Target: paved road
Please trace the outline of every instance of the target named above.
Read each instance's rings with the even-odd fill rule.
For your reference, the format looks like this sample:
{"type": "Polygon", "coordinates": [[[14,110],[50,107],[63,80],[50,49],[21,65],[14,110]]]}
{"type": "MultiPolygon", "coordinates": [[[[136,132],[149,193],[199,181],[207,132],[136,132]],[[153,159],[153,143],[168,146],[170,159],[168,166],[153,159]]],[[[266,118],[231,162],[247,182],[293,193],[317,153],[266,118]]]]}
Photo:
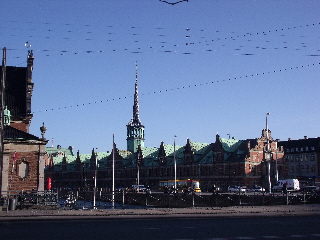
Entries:
{"type": "Polygon", "coordinates": [[[22,239],[44,239],[48,240],[55,239],[126,239],[134,240],[149,239],[217,239],[290,239],[294,240],[315,239],[320,239],[320,216],[290,216],[286,217],[228,217],[184,218],[144,218],[140,219],[134,218],[126,218],[110,219],[110,218],[90,220],[63,220],[65,219],[46,221],[24,221],[24,220],[4,222],[0,222],[1,239],[11,240],[22,239]]]}

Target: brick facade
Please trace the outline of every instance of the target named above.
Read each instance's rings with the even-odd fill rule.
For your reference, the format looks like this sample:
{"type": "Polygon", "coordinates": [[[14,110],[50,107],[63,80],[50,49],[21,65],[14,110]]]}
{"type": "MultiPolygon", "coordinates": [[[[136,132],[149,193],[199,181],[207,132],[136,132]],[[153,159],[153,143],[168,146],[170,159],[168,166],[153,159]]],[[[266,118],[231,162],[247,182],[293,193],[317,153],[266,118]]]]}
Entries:
{"type": "Polygon", "coordinates": [[[29,192],[33,190],[38,191],[44,191],[45,146],[48,142],[44,137],[44,133],[46,129],[43,125],[40,129],[42,132],[42,138],[39,138],[29,133],[29,127],[32,119],[31,108],[31,100],[33,88],[32,78],[33,62],[33,54],[31,50],[28,55],[28,62],[27,67],[5,67],[6,71],[5,86],[5,96],[4,103],[9,113],[8,118],[10,119],[3,128],[3,153],[0,160],[0,188],[1,196],[7,196],[9,192],[13,194],[23,191],[29,192]],[[18,155],[14,163],[15,156],[15,152],[18,155]]]}

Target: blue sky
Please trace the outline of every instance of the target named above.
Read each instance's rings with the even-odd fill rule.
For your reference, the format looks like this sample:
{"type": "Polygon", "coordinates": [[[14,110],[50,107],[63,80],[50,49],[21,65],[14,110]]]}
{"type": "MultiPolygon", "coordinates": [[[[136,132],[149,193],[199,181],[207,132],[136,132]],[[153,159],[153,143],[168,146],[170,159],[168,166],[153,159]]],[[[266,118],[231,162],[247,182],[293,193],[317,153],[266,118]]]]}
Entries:
{"type": "Polygon", "coordinates": [[[72,146],[81,153],[90,153],[93,148],[109,152],[112,148],[112,135],[115,134],[115,141],[119,149],[126,149],[126,126],[132,118],[132,111],[136,61],[138,66],[140,118],[145,128],[145,146],[158,148],[161,142],[173,145],[173,136],[177,134],[176,145],[184,145],[189,137],[191,141],[209,143],[214,142],[216,133],[227,139],[229,133],[237,139],[259,138],[265,125],[266,112],[270,112],[268,119],[273,138],[283,140],[310,137],[319,137],[320,67],[320,1],[237,1],[191,0],[172,5],[156,0],[62,1],[12,1],[2,0],[1,5],[0,48],[7,47],[7,65],[26,67],[27,50],[32,49],[35,57],[33,75],[34,89],[32,99],[33,118],[30,129],[31,134],[42,136],[39,129],[44,121],[47,130],[45,137],[49,140],[54,139],[54,145],[72,146]],[[25,42],[32,46],[27,49],[25,42]]]}

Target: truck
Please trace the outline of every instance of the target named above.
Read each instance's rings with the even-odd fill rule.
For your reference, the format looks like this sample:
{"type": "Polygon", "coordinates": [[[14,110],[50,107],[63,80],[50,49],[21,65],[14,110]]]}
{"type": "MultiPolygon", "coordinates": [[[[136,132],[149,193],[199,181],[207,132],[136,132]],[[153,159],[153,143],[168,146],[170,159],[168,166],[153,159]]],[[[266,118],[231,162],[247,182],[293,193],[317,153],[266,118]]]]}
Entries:
{"type": "Polygon", "coordinates": [[[283,189],[283,185],[286,184],[287,191],[288,190],[299,191],[300,189],[299,180],[297,179],[283,179],[285,180],[280,180],[273,186],[273,190],[276,191],[282,191],[283,189]]]}

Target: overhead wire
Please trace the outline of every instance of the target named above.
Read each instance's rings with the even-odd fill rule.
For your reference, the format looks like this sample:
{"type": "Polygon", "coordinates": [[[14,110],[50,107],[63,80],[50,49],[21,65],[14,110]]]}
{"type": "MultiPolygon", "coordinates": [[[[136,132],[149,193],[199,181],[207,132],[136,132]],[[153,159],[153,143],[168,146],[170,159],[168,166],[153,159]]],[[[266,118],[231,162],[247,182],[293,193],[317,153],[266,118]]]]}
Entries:
{"type": "MultiPolygon", "coordinates": [[[[320,62],[316,63],[304,65],[303,65],[281,69],[276,70],[268,71],[240,76],[236,77],[221,79],[213,81],[208,81],[204,83],[186,85],[186,86],[179,87],[162,90],[153,91],[146,93],[141,93],[142,96],[146,95],[150,95],[160,93],[164,93],[172,91],[180,90],[197,87],[200,86],[212,84],[229,81],[246,78],[255,77],[268,74],[278,73],[286,71],[294,70],[302,68],[316,66],[320,66],[320,62]]],[[[119,100],[128,98],[127,97],[126,95],[124,98],[120,97],[92,102],[79,104],[74,105],[48,109],[41,111],[35,111],[32,113],[38,113],[64,109],[78,107],[82,106],[95,104],[99,103],[108,102],[119,100]]]]}

